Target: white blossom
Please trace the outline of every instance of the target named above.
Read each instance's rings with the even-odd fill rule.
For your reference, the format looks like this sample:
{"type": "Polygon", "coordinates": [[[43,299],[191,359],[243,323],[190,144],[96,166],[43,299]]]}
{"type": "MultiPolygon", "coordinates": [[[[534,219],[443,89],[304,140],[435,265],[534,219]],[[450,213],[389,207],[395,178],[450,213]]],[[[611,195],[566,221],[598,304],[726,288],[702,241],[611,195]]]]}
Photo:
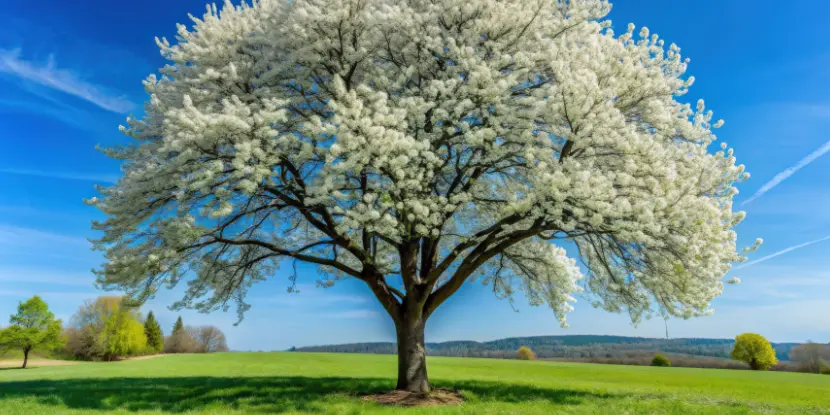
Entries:
{"type": "Polygon", "coordinates": [[[693,83],[679,48],[634,25],[617,37],[604,17],[611,7],[606,1],[448,0],[393,2],[381,0],[263,0],[212,8],[190,28],[180,24],[175,45],[163,38],[156,41],[169,64],[143,82],[149,97],[142,119],[129,118],[123,131],[135,140],[132,147],[106,149],[107,155],[123,161],[123,178],[114,186],[100,189],[103,198],[89,200],[108,216],[95,226],[105,234],[97,243],[109,259],[99,272],[99,284],[145,298],[161,286],[174,285],[192,269],[186,297],[177,305],[209,311],[237,301],[242,313],[248,287],[269,276],[283,259],[316,262],[327,275],[323,287],[348,276],[365,281],[392,315],[401,295],[423,292],[426,316],[475,274],[508,297],[517,286],[533,304],[547,303],[562,322],[582,287],[593,303],[612,311],[627,310],[635,321],[657,309],[682,317],[707,314],[732,264],[740,261],[734,228],[745,214],[733,211],[734,184],[749,177],[730,150],[707,152],[721,124],[699,99],[694,107],[679,100],[693,83]]]}

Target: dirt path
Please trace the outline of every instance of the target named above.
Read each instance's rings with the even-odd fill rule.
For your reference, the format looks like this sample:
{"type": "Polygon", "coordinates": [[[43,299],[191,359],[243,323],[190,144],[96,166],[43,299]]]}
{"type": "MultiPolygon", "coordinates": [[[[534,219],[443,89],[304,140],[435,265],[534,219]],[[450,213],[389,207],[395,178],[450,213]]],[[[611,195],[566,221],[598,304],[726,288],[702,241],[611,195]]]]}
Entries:
{"type": "MultiPolygon", "coordinates": [[[[83,362],[71,361],[60,360],[42,359],[29,359],[28,364],[28,368],[35,367],[60,366],[73,365],[78,364],[83,362]]],[[[0,368],[7,368],[20,367],[22,364],[22,360],[0,360],[0,368]]]]}
{"type": "MultiPolygon", "coordinates": [[[[39,359],[29,359],[28,367],[64,366],[86,363],[82,361],[69,361],[63,360],[43,359],[37,358],[39,359]]],[[[23,364],[21,359],[12,359],[10,360],[0,360],[0,368],[10,368],[19,367],[23,364]]],[[[170,355],[168,354],[158,354],[154,355],[138,356],[125,359],[123,360],[144,360],[170,355]]]]}
{"type": "Polygon", "coordinates": [[[149,359],[166,356],[170,355],[171,354],[166,354],[162,353],[162,354],[151,355],[139,356],[131,357],[124,360],[144,360],[149,359]]]}

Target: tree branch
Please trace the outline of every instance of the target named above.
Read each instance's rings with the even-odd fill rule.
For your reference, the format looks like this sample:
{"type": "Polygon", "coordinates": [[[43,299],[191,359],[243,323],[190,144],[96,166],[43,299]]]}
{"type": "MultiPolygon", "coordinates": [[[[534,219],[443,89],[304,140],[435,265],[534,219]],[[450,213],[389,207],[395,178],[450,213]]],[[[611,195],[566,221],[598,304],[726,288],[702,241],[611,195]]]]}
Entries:
{"type": "Polygon", "coordinates": [[[232,245],[250,245],[259,246],[270,250],[280,255],[291,257],[300,260],[321,265],[330,266],[360,279],[364,279],[359,271],[355,270],[340,262],[334,260],[307,255],[292,251],[287,250],[270,243],[254,239],[236,240],[211,236],[213,242],[217,242],[232,245]]]}
{"type": "Polygon", "coordinates": [[[526,239],[534,236],[542,232],[552,230],[552,228],[544,227],[542,221],[538,220],[528,229],[520,231],[515,231],[503,237],[501,241],[491,248],[489,246],[493,239],[493,234],[486,240],[477,246],[473,252],[468,255],[453,275],[446,283],[430,294],[425,304],[425,315],[428,316],[459,289],[470,275],[494,256],[504,251],[511,246],[526,239]]]}

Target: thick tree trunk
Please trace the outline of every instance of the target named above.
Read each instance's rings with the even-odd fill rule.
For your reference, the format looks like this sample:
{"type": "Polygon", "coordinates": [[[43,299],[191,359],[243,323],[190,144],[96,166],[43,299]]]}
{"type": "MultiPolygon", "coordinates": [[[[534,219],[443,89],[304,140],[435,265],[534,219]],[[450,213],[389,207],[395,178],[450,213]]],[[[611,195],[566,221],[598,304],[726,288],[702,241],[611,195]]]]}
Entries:
{"type": "Polygon", "coordinates": [[[396,324],[397,334],[398,362],[398,380],[396,389],[417,393],[425,393],[430,391],[427,373],[425,354],[425,345],[424,336],[425,322],[423,318],[414,319],[404,318],[396,324]]]}
{"type": "Polygon", "coordinates": [[[28,359],[28,355],[30,351],[30,349],[29,348],[25,348],[24,351],[24,360],[22,366],[24,369],[27,367],[28,359]]]}

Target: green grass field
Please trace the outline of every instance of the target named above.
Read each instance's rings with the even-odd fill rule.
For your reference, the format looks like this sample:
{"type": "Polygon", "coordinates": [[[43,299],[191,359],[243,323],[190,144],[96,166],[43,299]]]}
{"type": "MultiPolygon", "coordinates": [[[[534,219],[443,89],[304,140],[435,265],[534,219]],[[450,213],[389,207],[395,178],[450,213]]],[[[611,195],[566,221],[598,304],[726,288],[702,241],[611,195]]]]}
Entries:
{"type": "Polygon", "coordinates": [[[350,414],[434,414],[669,414],[830,413],[830,376],[790,373],[600,365],[572,363],[446,358],[429,358],[429,374],[434,387],[459,389],[467,400],[462,406],[412,409],[383,407],[361,400],[359,395],[389,391],[394,386],[395,356],[286,353],[225,353],[227,354],[166,356],[151,359],[110,363],[89,363],[72,366],[0,370],[0,414],[178,413],[196,414],[273,413],[350,414]]]}

